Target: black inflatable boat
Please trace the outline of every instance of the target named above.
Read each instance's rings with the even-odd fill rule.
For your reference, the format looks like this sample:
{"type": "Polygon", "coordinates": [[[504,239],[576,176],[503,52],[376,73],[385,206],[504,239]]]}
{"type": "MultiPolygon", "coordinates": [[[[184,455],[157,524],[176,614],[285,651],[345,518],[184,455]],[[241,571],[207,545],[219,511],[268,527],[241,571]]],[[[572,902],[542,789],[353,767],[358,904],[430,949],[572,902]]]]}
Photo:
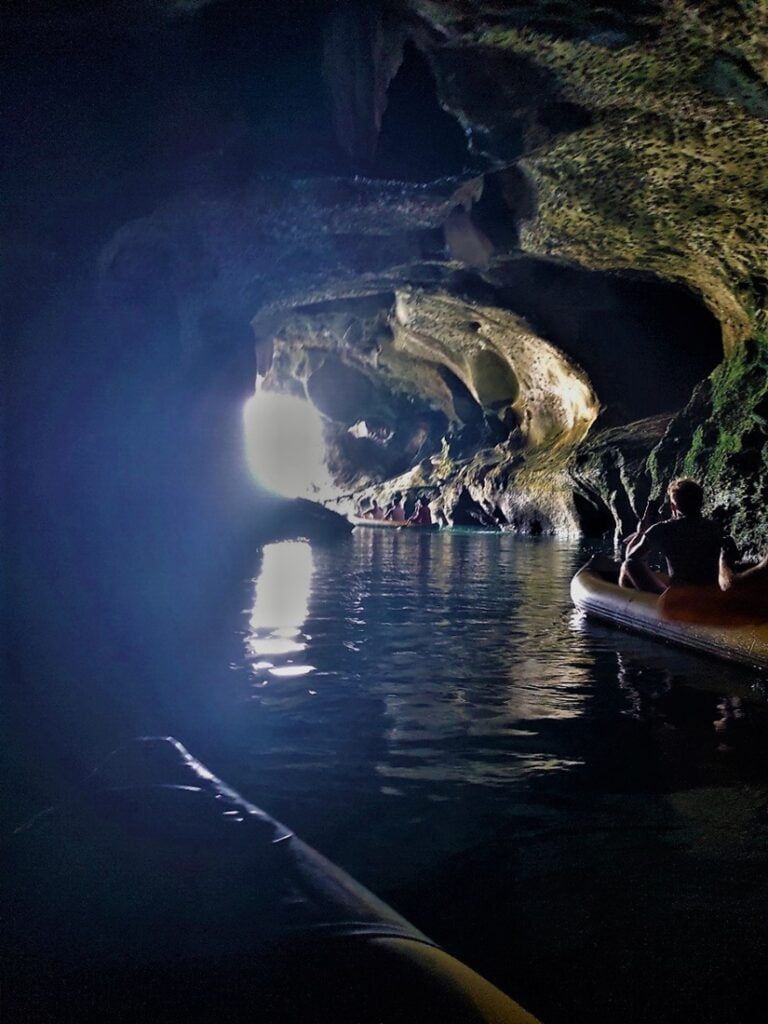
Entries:
{"type": "Polygon", "coordinates": [[[146,1022],[301,1024],[403,1024],[469,1022],[507,1024],[533,1024],[533,1018],[494,986],[441,949],[407,921],[281,825],[221,783],[173,739],[149,737],[117,750],[69,802],[40,814],[12,837],[3,850],[3,1022],[71,1024],[146,1022]]]}

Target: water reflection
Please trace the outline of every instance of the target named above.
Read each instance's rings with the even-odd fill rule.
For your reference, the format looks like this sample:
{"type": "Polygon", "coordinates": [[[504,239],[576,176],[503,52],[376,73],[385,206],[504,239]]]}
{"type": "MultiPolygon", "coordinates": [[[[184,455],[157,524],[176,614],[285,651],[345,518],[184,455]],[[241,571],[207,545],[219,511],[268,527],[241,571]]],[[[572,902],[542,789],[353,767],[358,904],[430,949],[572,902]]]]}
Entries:
{"type": "Polygon", "coordinates": [[[452,787],[473,785],[509,798],[509,786],[523,784],[529,775],[569,771],[583,763],[572,742],[561,743],[561,724],[584,716],[591,688],[589,647],[571,634],[561,600],[578,555],[574,545],[515,541],[510,537],[358,530],[343,553],[291,542],[267,546],[258,580],[247,645],[255,704],[270,715],[254,722],[254,736],[267,727],[277,739],[262,738],[259,754],[274,743],[282,749],[280,787],[293,786],[286,772],[302,772],[304,759],[324,764],[359,795],[363,784],[375,793],[402,800],[428,789],[428,800],[453,800],[452,787]]]}
{"type": "Polygon", "coordinates": [[[598,715],[614,718],[614,738],[592,756],[590,768],[593,774],[610,774],[630,788],[647,788],[651,779],[663,788],[682,789],[707,782],[727,764],[763,782],[765,774],[764,740],[768,709],[764,685],[743,668],[716,662],[627,633],[598,626],[581,618],[573,623],[593,652],[595,675],[605,682],[598,715]],[[615,688],[607,686],[615,677],[615,688]]]}
{"type": "MultiPolygon", "coordinates": [[[[335,773],[340,787],[366,788],[401,800],[429,790],[430,798],[453,799],[452,788],[471,785],[509,798],[511,786],[521,793],[528,778],[584,768],[594,775],[635,745],[646,746],[650,732],[669,748],[669,731],[675,729],[690,749],[706,722],[707,746],[714,734],[715,704],[679,696],[680,679],[712,686],[721,701],[729,680],[727,668],[712,672],[699,658],[586,621],[570,608],[567,583],[584,554],[573,544],[503,536],[359,530],[344,549],[311,551],[306,543],[279,543],[266,547],[247,638],[252,697],[268,713],[267,725],[280,734],[279,749],[289,752],[287,772],[303,771],[303,757],[335,773]],[[613,728],[615,736],[587,755],[583,739],[603,719],[624,720],[613,728]]],[[[748,696],[751,682],[740,671],[733,674],[731,696],[748,696]]],[[[721,731],[744,733],[734,713],[721,731]]]]}
{"type": "Polygon", "coordinates": [[[466,953],[485,956],[488,972],[504,980],[512,962],[557,975],[568,998],[599,972],[577,1015],[559,1005],[545,1019],[585,1021],[594,1010],[593,991],[608,991],[623,1007],[604,1019],[640,1020],[628,965],[660,978],[653,1019],[693,1020],[695,1007],[674,1003],[681,991],[700,1004],[701,965],[727,959],[729,974],[741,969],[744,949],[765,933],[767,788],[766,706],[758,701],[749,674],[575,616],[567,590],[571,575],[588,553],[570,544],[505,536],[358,530],[344,545],[310,552],[306,545],[274,545],[266,551],[248,638],[250,699],[241,718],[246,751],[238,752],[238,781],[252,798],[425,927],[460,949],[469,919],[478,924],[466,953]],[[266,641],[301,645],[303,650],[271,655],[258,653],[266,641]]]}
{"type": "Polygon", "coordinates": [[[267,545],[264,550],[261,571],[256,582],[254,604],[250,617],[246,648],[256,685],[266,686],[270,678],[290,678],[306,675],[313,671],[313,666],[296,663],[295,656],[306,650],[308,638],[301,629],[307,619],[313,569],[312,553],[309,544],[302,542],[283,542],[267,545]]]}
{"type": "Polygon", "coordinates": [[[531,773],[570,769],[581,762],[554,749],[548,723],[583,715],[591,660],[568,640],[567,627],[547,594],[569,577],[575,552],[570,545],[532,544],[523,551],[502,538],[444,534],[386,534],[372,530],[355,536],[361,558],[372,566],[369,588],[358,609],[365,635],[355,636],[354,649],[366,651],[365,666],[373,691],[382,698],[389,725],[384,732],[387,755],[376,764],[377,773],[388,780],[504,786],[531,773]]]}
{"type": "MultiPolygon", "coordinates": [[[[254,737],[266,722],[273,735],[260,739],[259,756],[273,748],[280,787],[315,787],[317,766],[334,773],[339,793],[374,793],[396,800],[454,800],[466,785],[481,788],[488,803],[524,793],[529,779],[585,769],[588,775],[615,774],[614,762],[625,763],[627,750],[636,749],[637,765],[647,762],[649,735],[669,749],[671,729],[683,738],[687,749],[700,738],[711,747],[717,710],[714,697],[704,702],[680,696],[678,679],[712,681],[722,701],[724,672],[712,673],[696,657],[590,623],[571,611],[567,583],[584,554],[573,544],[510,537],[359,530],[344,549],[310,551],[306,542],[268,545],[257,584],[247,643],[253,698],[269,716],[254,722],[254,737]],[[584,740],[605,719],[614,722],[612,737],[589,751],[584,740]]],[[[719,733],[745,731],[730,704],[728,722],[719,733]]],[[[736,672],[732,696],[744,696],[749,684],[736,672]]],[[[641,771],[627,769],[628,785],[638,785],[641,771]]]]}

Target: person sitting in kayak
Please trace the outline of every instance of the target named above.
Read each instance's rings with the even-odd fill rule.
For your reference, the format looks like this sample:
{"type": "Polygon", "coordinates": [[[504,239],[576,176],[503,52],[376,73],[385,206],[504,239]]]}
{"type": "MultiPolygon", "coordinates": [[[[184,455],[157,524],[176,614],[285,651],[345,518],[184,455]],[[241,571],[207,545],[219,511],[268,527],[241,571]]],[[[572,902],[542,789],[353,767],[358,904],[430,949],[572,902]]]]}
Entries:
{"type": "Polygon", "coordinates": [[[639,525],[638,531],[629,539],[619,578],[620,585],[662,595],[670,585],[707,586],[718,587],[721,550],[729,563],[735,561],[738,552],[731,537],[724,538],[721,529],[715,522],[702,516],[703,488],[695,481],[687,477],[671,481],[667,491],[672,516],[651,526],[648,512],[639,525]],[[668,575],[654,571],[646,563],[647,557],[655,552],[663,556],[666,562],[668,575]]]}
{"type": "Polygon", "coordinates": [[[408,523],[419,526],[425,526],[432,525],[432,519],[430,507],[426,499],[419,498],[416,503],[414,514],[408,519],[408,523]]]}
{"type": "Polygon", "coordinates": [[[402,495],[398,493],[399,494],[394,495],[392,504],[385,515],[386,520],[397,522],[405,522],[405,513],[402,501],[402,495]]]}
{"type": "Polygon", "coordinates": [[[378,503],[377,499],[374,497],[372,502],[372,506],[366,514],[366,518],[379,521],[384,519],[384,511],[378,503]]]}

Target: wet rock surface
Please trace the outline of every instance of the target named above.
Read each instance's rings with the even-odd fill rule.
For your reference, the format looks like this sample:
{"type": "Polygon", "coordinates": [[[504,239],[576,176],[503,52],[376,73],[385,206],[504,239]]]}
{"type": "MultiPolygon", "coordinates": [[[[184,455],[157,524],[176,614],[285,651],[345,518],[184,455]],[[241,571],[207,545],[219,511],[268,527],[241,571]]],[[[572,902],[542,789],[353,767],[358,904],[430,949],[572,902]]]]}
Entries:
{"type": "Polygon", "coordinates": [[[768,348],[758,340],[746,345],[735,358],[727,361],[696,389],[686,407],[672,422],[649,461],[648,468],[654,484],[680,472],[695,476],[703,481],[709,493],[713,511],[752,554],[764,552],[768,543],[768,525],[764,512],[768,498],[768,348]]]}
{"type": "Polygon", "coordinates": [[[650,477],[646,470],[648,458],[664,436],[671,419],[671,415],[662,415],[615,428],[595,432],[581,448],[575,452],[569,468],[576,485],[575,499],[584,531],[588,534],[605,531],[606,521],[615,527],[614,539],[617,545],[621,538],[633,532],[643,515],[649,498],[659,499],[660,495],[652,489],[650,477]],[[606,512],[611,514],[606,520],[606,512]]]}

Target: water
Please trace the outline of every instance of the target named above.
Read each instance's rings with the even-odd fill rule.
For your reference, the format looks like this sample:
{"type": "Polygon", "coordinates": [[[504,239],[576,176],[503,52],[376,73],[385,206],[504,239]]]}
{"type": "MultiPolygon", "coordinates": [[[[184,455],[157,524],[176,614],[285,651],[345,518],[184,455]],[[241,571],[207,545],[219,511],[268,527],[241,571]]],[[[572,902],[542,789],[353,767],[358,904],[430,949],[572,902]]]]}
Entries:
{"type": "Polygon", "coordinates": [[[357,529],[348,544],[314,551],[299,542],[267,547],[235,672],[240,703],[238,777],[232,781],[429,932],[550,1021],[757,1021],[750,1006],[762,991],[768,932],[764,918],[768,893],[768,770],[763,683],[748,673],[586,622],[570,605],[567,583],[586,553],[576,544],[492,534],[424,534],[357,529]]]}
{"type": "MultiPolygon", "coordinates": [[[[592,660],[583,643],[574,647],[570,608],[562,606],[575,550],[550,543],[523,543],[493,535],[411,534],[358,529],[349,547],[312,551],[307,544],[287,543],[267,547],[245,642],[251,718],[262,783],[269,772],[281,798],[351,810],[356,819],[387,821],[381,837],[349,852],[378,887],[402,880],[404,854],[413,863],[462,846],[462,834],[471,837],[483,820],[505,814],[512,792],[525,792],[527,780],[543,773],[565,772],[582,762],[565,737],[557,743],[553,735],[585,712],[592,660]],[[416,827],[430,833],[430,842],[412,843],[416,827]]],[[[325,833],[327,822],[307,821],[307,828],[325,833]]],[[[291,812],[304,817],[302,805],[291,812]]]]}
{"type": "Polygon", "coordinates": [[[233,787],[274,815],[550,1024],[762,1022],[768,945],[768,725],[763,682],[746,672],[587,622],[572,610],[567,585],[589,550],[576,544],[490,533],[430,533],[362,529],[330,548],[293,543],[268,546],[262,558],[243,552],[245,582],[218,580],[192,616],[178,593],[174,619],[115,652],[114,623],[100,623],[29,676],[5,711],[15,740],[0,752],[7,788],[5,822],[17,823],[124,739],[143,733],[172,733],[233,787]]]}

